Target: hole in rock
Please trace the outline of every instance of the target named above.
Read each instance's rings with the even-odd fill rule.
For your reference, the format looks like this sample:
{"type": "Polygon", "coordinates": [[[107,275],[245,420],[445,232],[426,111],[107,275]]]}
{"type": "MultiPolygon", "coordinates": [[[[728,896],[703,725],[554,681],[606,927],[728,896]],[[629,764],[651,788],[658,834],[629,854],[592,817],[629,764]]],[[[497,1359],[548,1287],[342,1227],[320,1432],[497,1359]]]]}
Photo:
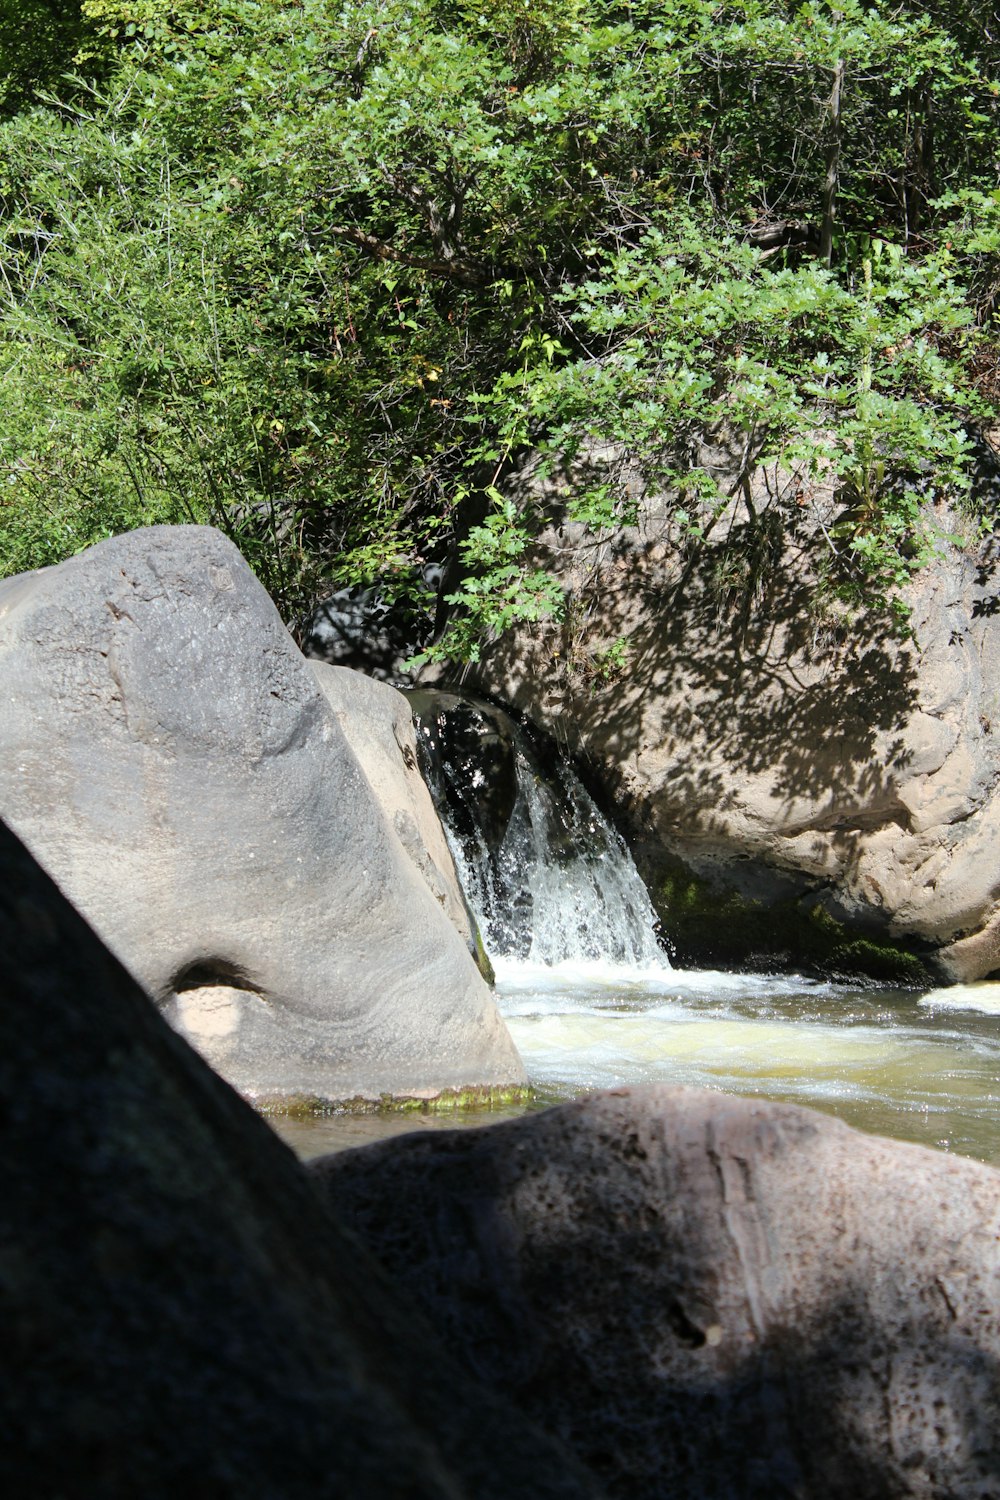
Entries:
{"type": "Polygon", "coordinates": [[[233,963],[222,959],[212,958],[195,960],[178,971],[172,982],[173,990],[178,994],[195,989],[221,986],[251,990],[255,988],[245,970],[233,963]]]}
{"type": "Polygon", "coordinates": [[[694,1348],[700,1348],[706,1344],[706,1336],[703,1330],[692,1321],[678,1301],[674,1300],[667,1305],[666,1312],[668,1321],[673,1331],[680,1342],[687,1347],[694,1348]]]}

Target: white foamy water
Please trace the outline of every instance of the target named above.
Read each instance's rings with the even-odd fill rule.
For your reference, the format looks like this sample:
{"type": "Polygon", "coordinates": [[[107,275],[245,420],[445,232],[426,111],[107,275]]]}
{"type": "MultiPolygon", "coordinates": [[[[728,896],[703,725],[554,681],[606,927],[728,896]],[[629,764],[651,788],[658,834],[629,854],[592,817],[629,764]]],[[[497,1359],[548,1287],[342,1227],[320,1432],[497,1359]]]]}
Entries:
{"type": "Polygon", "coordinates": [[[932,1010],[974,1011],[989,1015],[1000,1015],[1000,983],[992,980],[977,983],[956,985],[948,988],[936,989],[921,997],[920,1004],[932,1010]]]}
{"type": "MultiPolygon", "coordinates": [[[[558,794],[536,771],[522,751],[517,752],[519,794],[506,841],[511,869],[523,882],[532,913],[529,961],[550,965],[605,966],[612,962],[637,973],[660,973],[671,966],[656,940],[655,917],[647,892],[624,845],[593,802],[567,763],[562,766],[558,794]]],[[[507,949],[502,936],[497,948],[507,949]]]]}
{"type": "Polygon", "coordinates": [[[566,1003],[567,992],[588,996],[596,1003],[614,1004],[618,998],[632,997],[639,1004],[650,1003],[658,995],[712,1000],[730,994],[772,996],[801,993],[805,989],[817,996],[832,992],[836,987],[794,976],[746,975],[710,970],[688,970],[672,968],[664,955],[658,954],[655,961],[637,964],[622,964],[606,959],[567,959],[554,963],[504,956],[493,959],[498,990],[511,1005],[521,995],[527,1004],[543,1008],[548,1004],[559,1007],[566,1003]]]}
{"type": "Polygon", "coordinates": [[[669,969],[669,962],[656,939],[656,918],[648,894],[621,836],[601,813],[565,757],[545,757],[505,712],[480,700],[450,692],[423,691],[416,695],[422,763],[452,850],[461,884],[491,957],[515,956],[546,965],[614,963],[644,971],[669,969]]]}
{"type": "Polygon", "coordinates": [[[674,970],[660,947],[653,908],[623,840],[600,813],[568,763],[540,749],[501,709],[453,694],[425,695],[422,743],[430,758],[430,775],[466,894],[495,965],[499,1005],[541,1098],[553,1102],[591,1089],[649,1083],[686,1084],[785,1099],[827,1109],[864,1128],[942,1146],[1000,1163],[1000,984],[963,986],[927,993],[866,990],[794,977],[674,970]],[[495,788],[507,788],[500,815],[495,788]]]}
{"type": "MultiPolygon", "coordinates": [[[[791,976],[751,976],[583,961],[551,965],[511,958],[498,960],[498,1001],[537,1091],[536,1108],[600,1088],[651,1083],[685,1084],[783,1100],[822,1109],[866,1130],[956,1151],[1000,1166],[1000,1035],[993,987],[970,986],[979,1008],[969,1007],[969,994],[863,990],[791,976]]],[[[498,1113],[346,1117],[275,1124],[302,1155],[311,1156],[403,1131],[482,1125],[518,1109],[498,1113]]]]}
{"type": "Polygon", "coordinates": [[[703,971],[621,967],[603,962],[548,965],[509,959],[498,963],[497,999],[536,1088],[551,1101],[599,1088],[652,1083],[684,1084],[783,1099],[822,1108],[862,1127],[1000,1162],[1000,1033],[980,1012],[960,1023],[954,1011],[937,1013],[913,992],[863,990],[791,976],[744,976],[703,971]]]}

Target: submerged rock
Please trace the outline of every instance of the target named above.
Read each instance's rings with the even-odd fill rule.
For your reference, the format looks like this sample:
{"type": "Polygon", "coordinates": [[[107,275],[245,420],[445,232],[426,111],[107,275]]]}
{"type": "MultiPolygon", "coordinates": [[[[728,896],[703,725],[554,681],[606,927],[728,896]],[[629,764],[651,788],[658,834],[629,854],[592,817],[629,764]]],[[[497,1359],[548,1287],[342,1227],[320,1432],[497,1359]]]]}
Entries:
{"type": "MultiPolygon", "coordinates": [[[[399,807],[386,814],[326,697],[263,589],[231,543],[208,527],[157,527],[114,538],[58,566],[0,584],[0,811],[168,1015],[236,1087],[258,1098],[316,1097],[335,1100],[432,1093],[449,1088],[518,1088],[524,1069],[472,957],[447,871],[420,842],[429,834],[399,807]]],[[[383,760],[392,721],[378,731],[383,760]]],[[[373,740],[371,704],[364,733],[373,740]]]]}
{"type": "Polygon", "coordinates": [[[139,1496],[386,1497],[390,1500],[506,1500],[519,1494],[573,1500],[598,1492],[569,1454],[533,1430],[517,1411],[475,1385],[357,1239],[330,1218],[296,1160],[258,1116],[177,1036],[9,831],[0,824],[0,1195],[4,1204],[0,1237],[0,1402],[4,1416],[0,1482],[6,1495],[124,1500],[139,1496]]]}
{"type": "Polygon", "coordinates": [[[323,1158],[311,1168],[329,1203],[409,1290],[473,1373],[513,1398],[527,1415],[565,1442],[621,1500],[795,1496],[800,1500],[976,1500],[1000,1494],[1000,1173],[976,1163],[860,1134],[837,1121],[800,1108],[683,1089],[619,1090],[483,1130],[415,1137],[323,1158]]]}

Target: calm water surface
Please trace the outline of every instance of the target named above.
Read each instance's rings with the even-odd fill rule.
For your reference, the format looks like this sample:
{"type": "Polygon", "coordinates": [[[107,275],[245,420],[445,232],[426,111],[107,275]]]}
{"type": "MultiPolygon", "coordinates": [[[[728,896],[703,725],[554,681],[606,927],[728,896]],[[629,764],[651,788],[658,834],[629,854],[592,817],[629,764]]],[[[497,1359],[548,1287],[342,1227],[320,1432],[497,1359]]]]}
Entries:
{"type": "MultiPolygon", "coordinates": [[[[1000,984],[985,984],[932,992],[859,989],[793,977],[744,976],[664,969],[632,970],[601,963],[546,965],[503,959],[498,966],[497,999],[526,1064],[539,1108],[600,1088],[656,1082],[694,1085],[798,1103],[827,1111],[863,1129],[948,1150],[1000,1165],[1000,984]]],[[[408,1131],[483,1125],[524,1110],[487,1112],[328,1117],[306,1122],[271,1121],[299,1154],[308,1157],[408,1131]]]]}

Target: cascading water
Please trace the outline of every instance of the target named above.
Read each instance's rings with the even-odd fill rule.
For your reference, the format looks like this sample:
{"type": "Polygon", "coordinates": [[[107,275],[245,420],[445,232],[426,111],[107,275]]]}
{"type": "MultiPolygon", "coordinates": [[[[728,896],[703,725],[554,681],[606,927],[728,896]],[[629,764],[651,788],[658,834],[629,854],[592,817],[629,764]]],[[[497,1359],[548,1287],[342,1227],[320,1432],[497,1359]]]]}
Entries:
{"type": "Polygon", "coordinates": [[[525,959],[537,964],[603,964],[661,973],[670,967],[656,937],[656,920],[646,891],[622,839],[601,814],[565,757],[545,766],[543,754],[504,711],[473,698],[441,691],[419,690],[410,694],[426,775],[448,833],[461,880],[491,957],[525,959]]]}
{"type": "MultiPolygon", "coordinates": [[[[868,990],[791,975],[744,975],[672,969],[657,944],[651,903],[621,841],[608,826],[565,761],[529,740],[501,710],[456,693],[411,692],[424,768],[446,826],[464,887],[497,970],[496,1000],[525,1062],[539,1102],[554,1102],[588,1089],[655,1082],[692,1084],[811,1104],[869,1129],[954,1149],[1000,1165],[1000,1136],[996,1124],[996,1080],[1000,1073],[1000,984],[960,987],[919,997],[911,991],[868,990]]],[[[325,1121],[325,1140],[299,1144],[306,1154],[358,1144],[356,1116],[348,1134],[336,1120],[325,1121]]]]}
{"type": "Polygon", "coordinates": [[[654,1082],[686,1083],[817,1105],[870,1129],[955,1149],[1000,1164],[1000,1138],[996,1126],[996,1080],[1000,1073],[1000,984],[919,996],[910,991],[869,990],[801,977],[703,972],[671,968],[658,944],[649,899],[620,838],[606,823],[565,760],[521,732],[507,714],[488,704],[453,693],[423,690],[410,693],[425,770],[446,827],[467,897],[497,971],[496,1000],[526,1063],[538,1099],[550,1103],[587,1089],[654,1082]]]}

